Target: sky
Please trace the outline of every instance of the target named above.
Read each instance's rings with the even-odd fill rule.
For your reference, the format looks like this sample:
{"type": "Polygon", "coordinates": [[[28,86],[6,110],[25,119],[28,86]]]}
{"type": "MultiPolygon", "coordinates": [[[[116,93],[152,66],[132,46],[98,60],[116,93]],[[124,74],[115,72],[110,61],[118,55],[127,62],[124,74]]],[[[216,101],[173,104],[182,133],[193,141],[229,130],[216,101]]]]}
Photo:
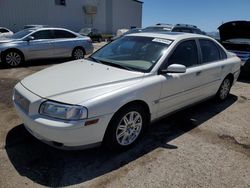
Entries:
{"type": "Polygon", "coordinates": [[[158,23],[164,23],[175,24],[179,23],[192,24],[197,26],[201,29],[207,32],[217,31],[217,29],[221,24],[229,21],[238,20],[250,20],[250,0],[143,0],[143,8],[142,27],[146,27],[158,23]]]}

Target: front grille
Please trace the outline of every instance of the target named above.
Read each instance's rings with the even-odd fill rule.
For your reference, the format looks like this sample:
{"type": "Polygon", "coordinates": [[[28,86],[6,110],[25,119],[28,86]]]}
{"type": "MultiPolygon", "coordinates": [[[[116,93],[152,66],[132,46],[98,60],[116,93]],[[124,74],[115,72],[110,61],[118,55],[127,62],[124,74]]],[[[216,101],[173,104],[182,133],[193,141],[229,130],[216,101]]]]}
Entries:
{"type": "Polygon", "coordinates": [[[23,96],[16,90],[14,92],[14,102],[22,109],[27,113],[29,113],[29,111],[30,101],[23,96]]]}

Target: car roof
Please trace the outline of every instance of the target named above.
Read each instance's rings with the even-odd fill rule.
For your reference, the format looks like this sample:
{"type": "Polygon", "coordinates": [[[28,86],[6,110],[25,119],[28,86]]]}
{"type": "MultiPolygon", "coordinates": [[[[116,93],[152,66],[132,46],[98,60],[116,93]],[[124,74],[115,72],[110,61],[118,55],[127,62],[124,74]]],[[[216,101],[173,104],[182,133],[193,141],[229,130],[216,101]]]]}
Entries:
{"type": "Polygon", "coordinates": [[[180,40],[190,38],[209,38],[210,40],[210,37],[203,35],[190,33],[176,32],[143,32],[139,33],[135,33],[126,35],[129,36],[136,36],[147,37],[160,38],[172,40],[180,40]]]}
{"type": "Polygon", "coordinates": [[[63,28],[51,27],[45,27],[41,28],[28,28],[28,30],[36,31],[41,30],[63,30],[73,32],[73,31],[63,28]]]}

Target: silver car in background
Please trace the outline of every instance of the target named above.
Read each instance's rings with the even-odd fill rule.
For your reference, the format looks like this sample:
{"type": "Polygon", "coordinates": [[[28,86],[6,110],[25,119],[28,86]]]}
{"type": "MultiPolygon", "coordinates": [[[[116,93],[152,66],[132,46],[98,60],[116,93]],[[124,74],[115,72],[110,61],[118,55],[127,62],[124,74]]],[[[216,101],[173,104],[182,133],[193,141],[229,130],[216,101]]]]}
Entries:
{"type": "Polygon", "coordinates": [[[30,60],[36,59],[51,58],[64,58],[71,57],[74,59],[82,59],[86,55],[92,53],[94,48],[92,42],[90,38],[82,36],[79,34],[69,30],[60,28],[33,28],[31,29],[26,29],[18,32],[8,38],[0,39],[0,57],[1,61],[9,66],[14,67],[19,65],[25,61],[30,60]]]}

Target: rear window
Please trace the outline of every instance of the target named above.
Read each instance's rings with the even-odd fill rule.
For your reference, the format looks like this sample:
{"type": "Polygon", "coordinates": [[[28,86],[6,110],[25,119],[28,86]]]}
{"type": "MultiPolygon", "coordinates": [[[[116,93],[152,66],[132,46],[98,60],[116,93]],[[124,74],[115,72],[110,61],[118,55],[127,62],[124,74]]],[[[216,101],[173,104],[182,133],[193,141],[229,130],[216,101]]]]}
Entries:
{"type": "Polygon", "coordinates": [[[74,34],[67,31],[61,30],[55,30],[53,31],[54,33],[54,38],[60,39],[61,38],[76,38],[76,34],[75,36],[74,34]]]}
{"type": "Polygon", "coordinates": [[[205,39],[201,39],[199,40],[202,54],[202,63],[206,63],[213,62],[220,60],[220,52],[217,46],[213,41],[205,39]]]}

